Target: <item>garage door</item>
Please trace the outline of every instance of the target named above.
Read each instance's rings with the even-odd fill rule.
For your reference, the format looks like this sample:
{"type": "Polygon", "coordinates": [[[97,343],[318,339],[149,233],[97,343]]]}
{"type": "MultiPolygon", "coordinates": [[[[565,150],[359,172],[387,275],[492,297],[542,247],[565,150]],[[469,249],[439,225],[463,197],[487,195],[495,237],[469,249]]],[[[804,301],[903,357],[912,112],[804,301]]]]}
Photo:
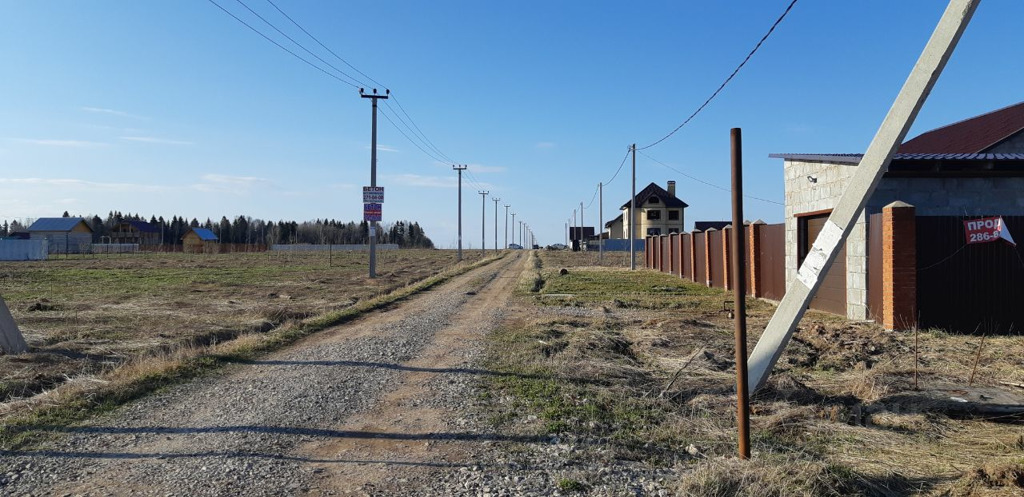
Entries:
{"type": "MultiPolygon", "coordinates": [[[[810,304],[809,308],[846,316],[846,247],[845,243],[827,273],[822,283],[810,304]]],[[[799,263],[802,264],[803,260],[828,218],[828,214],[803,217],[799,219],[800,234],[799,263]]]]}

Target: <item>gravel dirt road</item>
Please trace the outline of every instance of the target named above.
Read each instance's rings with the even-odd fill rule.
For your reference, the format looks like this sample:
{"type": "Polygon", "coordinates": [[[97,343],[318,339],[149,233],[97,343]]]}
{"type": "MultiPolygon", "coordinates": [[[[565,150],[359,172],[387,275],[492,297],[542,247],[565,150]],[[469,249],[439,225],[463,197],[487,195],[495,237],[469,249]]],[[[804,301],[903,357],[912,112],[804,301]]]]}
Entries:
{"type": "Polygon", "coordinates": [[[475,376],[490,373],[473,368],[487,332],[498,323],[526,259],[522,254],[514,254],[495,263],[474,270],[432,290],[348,324],[321,332],[287,349],[252,362],[230,366],[220,374],[160,392],[110,414],[75,427],[53,427],[58,436],[42,448],[4,453],[0,460],[0,489],[4,495],[378,495],[440,493],[476,495],[479,488],[429,489],[439,473],[455,474],[480,470],[477,453],[485,446],[505,440],[500,435],[484,431],[469,413],[475,376]]]}

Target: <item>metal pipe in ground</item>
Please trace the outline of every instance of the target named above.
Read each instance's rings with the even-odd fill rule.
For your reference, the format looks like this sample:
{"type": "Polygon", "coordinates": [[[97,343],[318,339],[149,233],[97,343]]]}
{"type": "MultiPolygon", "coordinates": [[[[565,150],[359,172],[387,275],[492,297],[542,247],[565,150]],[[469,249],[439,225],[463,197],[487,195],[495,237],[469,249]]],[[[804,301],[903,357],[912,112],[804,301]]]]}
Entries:
{"type": "Polygon", "coordinates": [[[733,249],[731,254],[733,271],[735,340],[735,353],[737,384],[737,420],[739,445],[738,450],[740,459],[750,459],[749,424],[749,403],[747,371],[745,284],[744,236],[742,190],[742,140],[740,128],[732,128],[731,133],[732,182],[732,197],[733,219],[731,232],[733,249]]]}

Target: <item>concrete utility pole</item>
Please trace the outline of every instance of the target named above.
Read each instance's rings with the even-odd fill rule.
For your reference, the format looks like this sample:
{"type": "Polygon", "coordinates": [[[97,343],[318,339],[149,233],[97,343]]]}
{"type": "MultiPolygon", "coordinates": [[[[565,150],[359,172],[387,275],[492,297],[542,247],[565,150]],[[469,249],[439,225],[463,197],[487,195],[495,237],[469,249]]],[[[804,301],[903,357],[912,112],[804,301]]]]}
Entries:
{"type": "Polygon", "coordinates": [[[495,252],[499,251],[498,250],[498,246],[497,241],[498,241],[497,228],[498,222],[497,224],[498,216],[498,203],[501,199],[496,197],[491,199],[495,202],[494,219],[494,240],[495,252]]]}
{"type": "Polygon", "coordinates": [[[457,261],[462,261],[463,257],[462,251],[463,247],[462,228],[462,196],[461,192],[462,182],[462,171],[467,169],[466,165],[459,166],[454,164],[452,169],[458,171],[458,242],[457,261]]]}
{"type": "Polygon", "coordinates": [[[478,192],[482,197],[482,216],[481,225],[482,233],[481,231],[482,243],[481,248],[482,256],[486,256],[485,247],[485,216],[486,196],[490,193],[487,191],[480,191],[478,192]]]}
{"type": "Polygon", "coordinates": [[[604,242],[603,231],[604,226],[603,219],[603,181],[599,185],[599,224],[597,228],[599,236],[599,263],[603,263],[603,246],[604,242]]]}
{"type": "MultiPolygon", "coordinates": [[[[388,99],[389,93],[389,89],[385,90],[385,95],[377,95],[377,89],[373,89],[373,95],[365,95],[362,87],[359,91],[361,97],[371,99],[372,103],[372,127],[371,150],[371,187],[376,187],[377,128],[377,108],[379,99],[388,99]]],[[[370,221],[369,232],[369,278],[376,278],[376,233],[378,221],[370,221]]]]}
{"type": "Polygon", "coordinates": [[[580,242],[580,250],[582,253],[584,245],[583,246],[584,240],[584,229],[585,225],[584,218],[584,203],[580,201],[580,230],[579,234],[580,242]]]}
{"type": "Polygon", "coordinates": [[[512,238],[512,244],[515,244],[516,224],[515,219],[516,214],[517,213],[513,212],[511,213],[512,219],[512,232],[511,230],[512,238]]]}
{"type": "Polygon", "coordinates": [[[508,221],[509,209],[510,205],[504,205],[505,209],[505,214],[504,237],[504,248],[508,249],[508,221]]]}
{"type": "Polygon", "coordinates": [[[630,269],[635,271],[636,267],[635,241],[636,235],[636,204],[635,200],[636,196],[636,145],[634,142],[630,149],[632,153],[632,193],[630,199],[629,237],[630,241],[630,269]]]}
{"type": "Polygon", "coordinates": [[[894,153],[908,131],[974,13],[980,0],[951,0],[931,37],[859,164],[845,191],[830,215],[756,346],[750,356],[749,382],[756,389],[762,387],[793,333],[809,302],[821,284],[822,278],[832,263],[865,205],[888,166],[894,153]]]}
{"type": "Polygon", "coordinates": [[[4,300],[0,296],[0,351],[6,354],[20,354],[27,351],[27,345],[4,300]]]}

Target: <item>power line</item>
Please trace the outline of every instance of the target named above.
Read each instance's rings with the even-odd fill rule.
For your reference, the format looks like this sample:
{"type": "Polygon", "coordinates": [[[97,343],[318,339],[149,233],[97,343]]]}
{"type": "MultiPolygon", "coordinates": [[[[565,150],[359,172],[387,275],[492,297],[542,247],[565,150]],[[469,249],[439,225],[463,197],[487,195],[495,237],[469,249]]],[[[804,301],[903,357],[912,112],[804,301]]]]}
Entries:
{"type": "Polygon", "coordinates": [[[412,124],[426,142],[430,145],[432,149],[439,153],[440,155],[448,157],[440,149],[433,144],[422,131],[412,118],[406,111],[399,100],[395,98],[395,103],[412,124]]]}
{"type": "MultiPolygon", "coordinates": [[[[638,149],[638,153],[639,153],[648,159],[666,168],[676,172],[692,180],[717,189],[727,192],[731,192],[730,189],[702,180],[686,173],[654,158],[638,149]]],[[[760,201],[777,205],[785,205],[782,203],[771,200],[748,195],[743,195],[744,197],[760,201]]]]}
{"type": "Polygon", "coordinates": [[[605,185],[609,185],[617,176],[621,170],[629,156],[631,149],[627,149],[627,151],[622,160],[615,173],[610,180],[604,183],[605,185]]]}
{"type": "Polygon", "coordinates": [[[792,0],[780,17],[776,20],[767,32],[747,55],[744,59],[714,92],[682,123],[666,135],[658,140],[637,150],[644,150],[655,146],[669,138],[691,121],[695,117],[721,92],[758,50],[782,21],[797,2],[797,0],[792,0]]]}
{"type": "Polygon", "coordinates": [[[362,86],[368,86],[358,79],[353,77],[322,58],[291,37],[261,15],[248,6],[243,0],[235,0],[247,10],[284,37],[313,57],[337,72],[341,74],[362,86]]]}
{"type": "Polygon", "coordinates": [[[381,115],[403,136],[412,144],[427,156],[438,162],[445,163],[447,162],[428,151],[421,146],[415,141],[392,120],[384,110],[383,106],[378,109],[381,111],[381,115]]]}
{"type": "Polygon", "coordinates": [[[377,81],[351,64],[346,60],[338,55],[303,27],[280,8],[271,0],[267,0],[274,8],[294,25],[319,45],[326,50],[332,55],[350,68],[366,78],[370,81],[381,87],[385,87],[387,86],[377,81]]]}
{"type": "Polygon", "coordinates": [[[303,62],[325,74],[330,77],[354,88],[359,88],[358,84],[347,81],[297,54],[293,51],[287,48],[252,26],[219,4],[214,0],[208,0],[208,1],[233,18],[248,28],[276,46],[303,62]]]}
{"type": "Polygon", "coordinates": [[[585,209],[589,209],[592,205],[597,196],[599,188],[595,188],[594,193],[590,201],[589,202],[585,207],[585,209]]]}
{"type": "Polygon", "coordinates": [[[436,146],[432,146],[431,142],[423,136],[421,131],[417,134],[418,127],[415,128],[406,121],[398,111],[396,111],[385,102],[388,108],[405,128],[424,145],[433,152],[444,159],[448,162],[456,162],[438,149],[436,146]]]}

